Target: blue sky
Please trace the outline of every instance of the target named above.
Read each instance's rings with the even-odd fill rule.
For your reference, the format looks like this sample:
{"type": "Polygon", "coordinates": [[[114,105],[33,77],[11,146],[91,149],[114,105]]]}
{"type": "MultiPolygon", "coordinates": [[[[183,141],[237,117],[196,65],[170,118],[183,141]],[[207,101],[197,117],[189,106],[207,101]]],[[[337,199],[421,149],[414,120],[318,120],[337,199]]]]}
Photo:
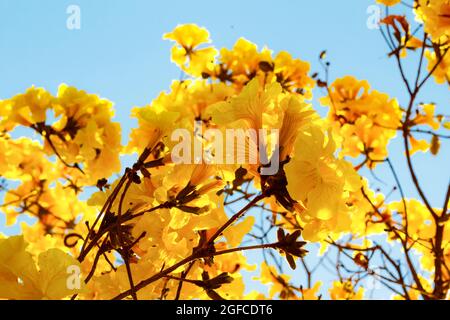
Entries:
{"type": "MultiPolygon", "coordinates": [[[[373,88],[399,98],[400,104],[406,104],[406,96],[393,60],[389,60],[386,55],[387,49],[379,31],[367,29],[367,9],[374,1],[362,0],[333,1],[329,0],[303,1],[238,1],[232,0],[214,3],[209,1],[79,0],[42,0],[38,1],[10,0],[0,0],[0,98],[6,98],[23,91],[33,84],[55,92],[59,84],[63,82],[108,98],[115,103],[116,119],[122,123],[125,144],[129,130],[136,124],[129,117],[131,107],[148,104],[162,90],[167,90],[172,80],[179,78],[180,72],[170,61],[170,42],[162,40],[162,35],[182,23],[194,23],[207,28],[216,47],[231,47],[240,36],[254,42],[260,47],[266,45],[274,51],[287,50],[295,57],[311,62],[313,71],[321,71],[317,59],[319,53],[326,48],[332,65],[331,79],[350,74],[369,81],[373,88]],[[66,29],[67,7],[74,4],[81,8],[81,30],[70,30],[66,29]]],[[[448,161],[450,154],[449,142],[443,142],[441,154],[437,157],[421,154],[414,156],[415,165],[423,186],[433,205],[442,206],[444,191],[449,182],[450,171],[448,161]]],[[[390,147],[393,162],[404,185],[407,196],[417,197],[406,170],[401,143],[397,139],[390,147]]],[[[418,101],[438,102],[438,111],[443,113],[448,106],[450,95],[448,87],[428,84],[418,101]]],[[[389,187],[394,184],[386,168],[380,167],[376,173],[389,187]]],[[[3,225],[4,218],[0,214],[0,231],[13,232],[18,229],[4,230],[3,225]]],[[[314,101],[316,108],[322,115],[327,112],[314,101]]],[[[316,97],[321,93],[315,90],[316,97]]]]}

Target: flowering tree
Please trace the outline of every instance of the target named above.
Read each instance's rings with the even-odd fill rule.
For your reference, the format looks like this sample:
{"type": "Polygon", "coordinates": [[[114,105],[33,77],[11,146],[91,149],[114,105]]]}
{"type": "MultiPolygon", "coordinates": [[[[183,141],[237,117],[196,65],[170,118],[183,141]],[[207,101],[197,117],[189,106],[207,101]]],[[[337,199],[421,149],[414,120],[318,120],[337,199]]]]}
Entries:
{"type": "Polygon", "coordinates": [[[310,65],[286,52],[273,53],[242,38],[230,49],[212,47],[207,30],[192,24],[178,26],[163,38],[173,41],[171,59],[184,72],[184,80],[177,80],[148,105],[132,109],[132,116],[138,120],[125,147],[121,145],[120,124],[112,121],[113,107],[110,101],[66,85],[61,85],[56,96],[41,88],[32,87],[22,94],[0,101],[0,158],[1,190],[4,195],[0,209],[6,216],[8,225],[14,224],[18,215],[27,215],[37,218],[34,225],[22,224],[22,235],[0,238],[0,299],[265,299],[321,299],[324,286],[332,299],[364,299],[363,279],[374,278],[398,299],[443,299],[449,297],[450,269],[449,189],[440,191],[444,200],[441,208],[432,206],[414,168],[414,152],[427,152],[438,155],[442,143],[447,140],[448,116],[435,113],[435,105],[429,101],[419,103],[417,99],[425,83],[450,86],[450,0],[415,0],[412,6],[417,21],[413,22],[400,15],[390,15],[388,9],[400,0],[378,0],[387,7],[380,28],[390,55],[399,71],[409,100],[400,101],[371,88],[367,81],[348,76],[331,81],[329,77],[330,64],[323,51],[319,58],[324,70],[310,75],[310,65]],[[270,286],[268,294],[253,291],[245,295],[245,280],[239,271],[255,269],[244,253],[249,250],[261,252],[259,281],[270,286]],[[371,172],[376,166],[388,166],[396,183],[393,191],[384,193],[371,188],[371,176],[365,177],[362,172],[371,172]],[[330,252],[336,253],[334,283],[323,283],[314,277],[316,270],[330,258],[330,252]],[[390,160],[387,146],[396,137],[403,141],[405,162],[397,164],[390,160]],[[321,104],[329,108],[328,117],[320,118],[311,103],[315,86],[322,90],[321,104]],[[135,163],[121,171],[121,154],[138,154],[135,163]],[[416,199],[405,198],[404,183],[413,183],[420,197],[416,199]],[[406,165],[412,181],[399,181],[396,165],[406,165]],[[417,58],[416,71],[411,78],[405,70],[404,60],[417,58]],[[39,140],[15,134],[18,127],[38,134],[39,140]],[[295,267],[300,265],[293,279],[283,270],[295,267]],[[389,201],[390,193],[398,195],[399,201],[389,201]]]}

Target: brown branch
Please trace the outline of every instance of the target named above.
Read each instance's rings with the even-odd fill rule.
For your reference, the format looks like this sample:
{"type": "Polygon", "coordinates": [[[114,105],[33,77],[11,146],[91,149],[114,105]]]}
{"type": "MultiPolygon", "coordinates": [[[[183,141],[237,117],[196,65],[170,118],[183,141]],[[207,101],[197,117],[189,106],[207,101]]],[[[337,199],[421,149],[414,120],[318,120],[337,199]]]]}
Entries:
{"type": "MultiPolygon", "coordinates": [[[[405,252],[405,259],[407,263],[410,272],[416,284],[418,289],[423,293],[426,292],[424,289],[416,270],[412,262],[411,258],[409,254],[409,249],[407,245],[407,238],[406,236],[404,241],[402,238],[397,232],[395,228],[390,228],[390,231],[394,232],[395,235],[399,238],[403,248],[405,252]]],[[[380,212],[378,207],[376,207],[365,192],[363,188],[361,188],[362,193],[363,195],[375,211],[381,216],[381,212],[380,212]]],[[[422,294],[425,300],[429,298],[426,294],[422,294]]]]}
{"type": "Polygon", "coordinates": [[[450,48],[447,48],[442,55],[441,55],[436,63],[425,78],[423,79],[417,87],[417,90],[420,90],[430,77],[433,75],[435,71],[443,60],[445,56],[448,52],[450,49],[450,48]]]}
{"type": "Polygon", "coordinates": [[[190,262],[188,268],[187,266],[186,270],[181,273],[181,276],[178,285],[176,293],[174,300],[179,300],[180,298],[183,285],[183,283],[186,279],[187,276],[191,270],[195,263],[195,261],[191,261],[193,262],[190,262]]]}
{"type": "MultiPolygon", "coordinates": [[[[279,243],[269,243],[271,244],[258,245],[242,247],[227,249],[208,254],[207,256],[203,256],[200,251],[195,252],[188,257],[184,258],[184,259],[168,268],[163,270],[149,278],[142,281],[135,286],[136,292],[141,289],[156,281],[168,276],[172,272],[188,263],[189,263],[198,259],[216,256],[222,255],[234,252],[250,250],[271,248],[275,248],[279,243]]],[[[113,300],[120,300],[125,298],[131,294],[131,290],[127,290],[113,298],[113,300]]]]}
{"type": "Polygon", "coordinates": [[[223,232],[226,229],[231,225],[244,214],[248,210],[260,201],[266,197],[264,194],[261,194],[257,196],[244,207],[235,214],[223,225],[222,225],[208,241],[207,244],[213,244],[214,242],[223,232]]]}

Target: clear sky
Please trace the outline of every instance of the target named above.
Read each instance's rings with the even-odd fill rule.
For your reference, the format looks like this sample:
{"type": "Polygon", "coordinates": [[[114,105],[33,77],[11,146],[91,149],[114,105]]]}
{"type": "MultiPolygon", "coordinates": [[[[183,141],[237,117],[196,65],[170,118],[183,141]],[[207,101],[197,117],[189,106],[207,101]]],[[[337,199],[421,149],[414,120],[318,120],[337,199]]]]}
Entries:
{"type": "MultiPolygon", "coordinates": [[[[179,69],[170,62],[170,42],[162,40],[162,35],[182,23],[194,23],[207,28],[216,47],[231,47],[239,37],[244,37],[261,47],[266,45],[274,51],[287,50],[295,57],[311,62],[313,71],[321,71],[317,61],[318,54],[325,48],[332,63],[331,79],[350,74],[369,81],[373,88],[398,98],[401,104],[406,103],[406,96],[393,60],[389,60],[386,55],[387,49],[379,32],[366,27],[368,6],[375,4],[372,0],[258,1],[227,0],[215,3],[210,1],[78,0],[39,0],[0,0],[0,100],[21,92],[32,85],[43,87],[55,93],[59,84],[64,82],[109,99],[115,103],[117,121],[122,122],[125,144],[129,130],[136,123],[128,117],[132,107],[148,104],[160,91],[168,89],[172,80],[180,77],[179,69]],[[69,5],[78,5],[81,10],[81,30],[70,30],[66,28],[67,15],[66,10],[69,5]]],[[[441,153],[438,158],[422,154],[414,156],[414,161],[423,186],[433,205],[442,206],[444,190],[449,182],[450,170],[450,147],[448,142],[443,142],[441,153]]],[[[393,163],[399,173],[400,180],[405,181],[406,194],[411,197],[417,197],[406,170],[401,145],[399,139],[390,146],[393,163]]],[[[448,87],[431,84],[426,87],[420,101],[438,103],[438,111],[444,113],[448,106],[450,95],[448,87]]],[[[380,168],[376,173],[389,187],[394,183],[387,170],[380,168]]],[[[4,217],[0,215],[0,231],[14,233],[18,228],[8,229],[3,228],[4,217]]],[[[315,101],[316,108],[322,115],[327,111],[315,101]]]]}

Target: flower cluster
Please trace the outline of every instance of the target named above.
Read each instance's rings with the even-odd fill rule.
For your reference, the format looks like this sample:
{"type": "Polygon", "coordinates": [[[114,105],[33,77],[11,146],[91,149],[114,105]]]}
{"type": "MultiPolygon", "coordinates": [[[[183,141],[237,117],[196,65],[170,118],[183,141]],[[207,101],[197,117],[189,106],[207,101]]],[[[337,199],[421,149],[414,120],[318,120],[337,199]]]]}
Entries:
{"type": "Polygon", "coordinates": [[[119,154],[121,147],[120,124],[111,121],[113,116],[112,103],[93,94],[89,94],[66,85],[61,85],[56,96],[41,88],[31,87],[26,93],[18,95],[10,99],[0,101],[0,128],[5,132],[9,132],[19,125],[31,128],[42,136],[45,152],[49,155],[55,155],[63,162],[83,172],[82,179],[84,184],[95,185],[96,181],[109,176],[120,169],[119,154]],[[45,122],[50,118],[56,119],[51,125],[45,122]]]}
{"type": "Polygon", "coordinates": [[[387,94],[381,93],[375,90],[370,90],[370,86],[368,82],[364,80],[358,80],[351,76],[347,76],[343,78],[335,80],[330,86],[328,96],[321,99],[321,103],[330,108],[328,118],[334,131],[340,138],[339,142],[342,149],[342,154],[353,157],[364,156],[368,166],[373,167],[377,161],[382,160],[388,155],[387,147],[390,140],[395,137],[397,130],[401,123],[402,112],[396,99],[391,99],[387,94]]]}
{"type": "MultiPolygon", "coordinates": [[[[35,218],[35,225],[22,224],[22,236],[0,237],[0,298],[15,299],[122,299],[130,297],[134,299],[320,299],[325,292],[332,299],[363,299],[365,290],[358,283],[360,274],[373,275],[384,268],[372,268],[372,256],[378,252],[398,270],[400,278],[392,281],[406,291],[401,297],[414,297],[427,291],[431,298],[431,281],[420,280],[421,274],[413,273],[414,285],[402,284],[403,270],[369,237],[383,233],[387,241],[400,243],[409,260],[409,250],[418,251],[422,268],[434,275],[436,283],[447,284],[450,277],[445,267],[450,263],[448,216],[447,209],[431,207],[417,184],[422,200],[406,199],[388,155],[388,144],[401,130],[413,179],[417,179],[412,168],[410,155],[417,151],[439,152],[440,144],[438,130],[447,126],[444,115],[436,115],[434,103],[411,104],[405,111],[396,100],[370,87],[367,81],[345,76],[332,82],[317,80],[317,86],[328,90],[320,102],[329,109],[328,117],[321,118],[311,103],[317,75],[309,76],[310,65],[284,51],[275,54],[242,38],[231,48],[216,49],[211,45],[208,30],[192,24],[178,26],[163,37],[175,43],[171,52],[172,61],[182,70],[184,79],[173,81],[168,91],[161,92],[149,105],[133,108],[131,116],[137,120],[137,126],[131,130],[128,143],[122,151],[120,125],[113,121],[113,109],[110,101],[66,85],[61,85],[56,96],[41,88],[32,87],[22,94],[0,101],[0,174],[9,184],[0,183],[0,191],[4,193],[4,203],[0,206],[8,225],[14,225],[21,213],[35,218]],[[328,286],[314,281],[305,261],[310,249],[306,241],[321,244],[320,255],[334,247],[360,269],[355,276],[343,277],[339,272],[343,262],[337,260],[339,279],[328,286]],[[256,249],[272,250],[285,257],[288,265],[295,270],[300,260],[308,276],[307,286],[293,284],[293,278],[284,273],[276,254],[271,266],[265,256],[255,279],[269,286],[268,296],[258,292],[246,293],[242,270],[255,271],[258,267],[251,264],[243,252],[256,249]],[[365,164],[370,171],[379,163],[390,164],[402,201],[390,200],[358,173],[365,164]],[[121,168],[119,157],[121,152],[138,155],[134,164],[124,169],[120,177],[110,177],[121,168]],[[70,267],[81,272],[81,284],[68,287],[65,271],[70,267]],[[18,127],[34,130],[39,139],[14,138],[18,127]],[[412,134],[425,133],[421,126],[431,129],[432,142],[416,139],[412,134]],[[345,245],[337,242],[349,234],[351,239],[345,245]],[[362,157],[362,163],[355,165],[348,159],[362,157]],[[227,134],[243,133],[233,137],[229,146],[227,134]],[[177,138],[190,138],[181,146],[177,138]]],[[[409,34],[409,25],[403,16],[389,16],[383,22],[394,30],[399,46],[389,54],[404,59],[407,51],[422,48],[438,82],[448,81],[448,26],[448,0],[425,1],[418,0],[414,10],[433,39],[431,46],[409,34]]],[[[379,0],[387,6],[396,5],[399,1],[379,0]]]]}

